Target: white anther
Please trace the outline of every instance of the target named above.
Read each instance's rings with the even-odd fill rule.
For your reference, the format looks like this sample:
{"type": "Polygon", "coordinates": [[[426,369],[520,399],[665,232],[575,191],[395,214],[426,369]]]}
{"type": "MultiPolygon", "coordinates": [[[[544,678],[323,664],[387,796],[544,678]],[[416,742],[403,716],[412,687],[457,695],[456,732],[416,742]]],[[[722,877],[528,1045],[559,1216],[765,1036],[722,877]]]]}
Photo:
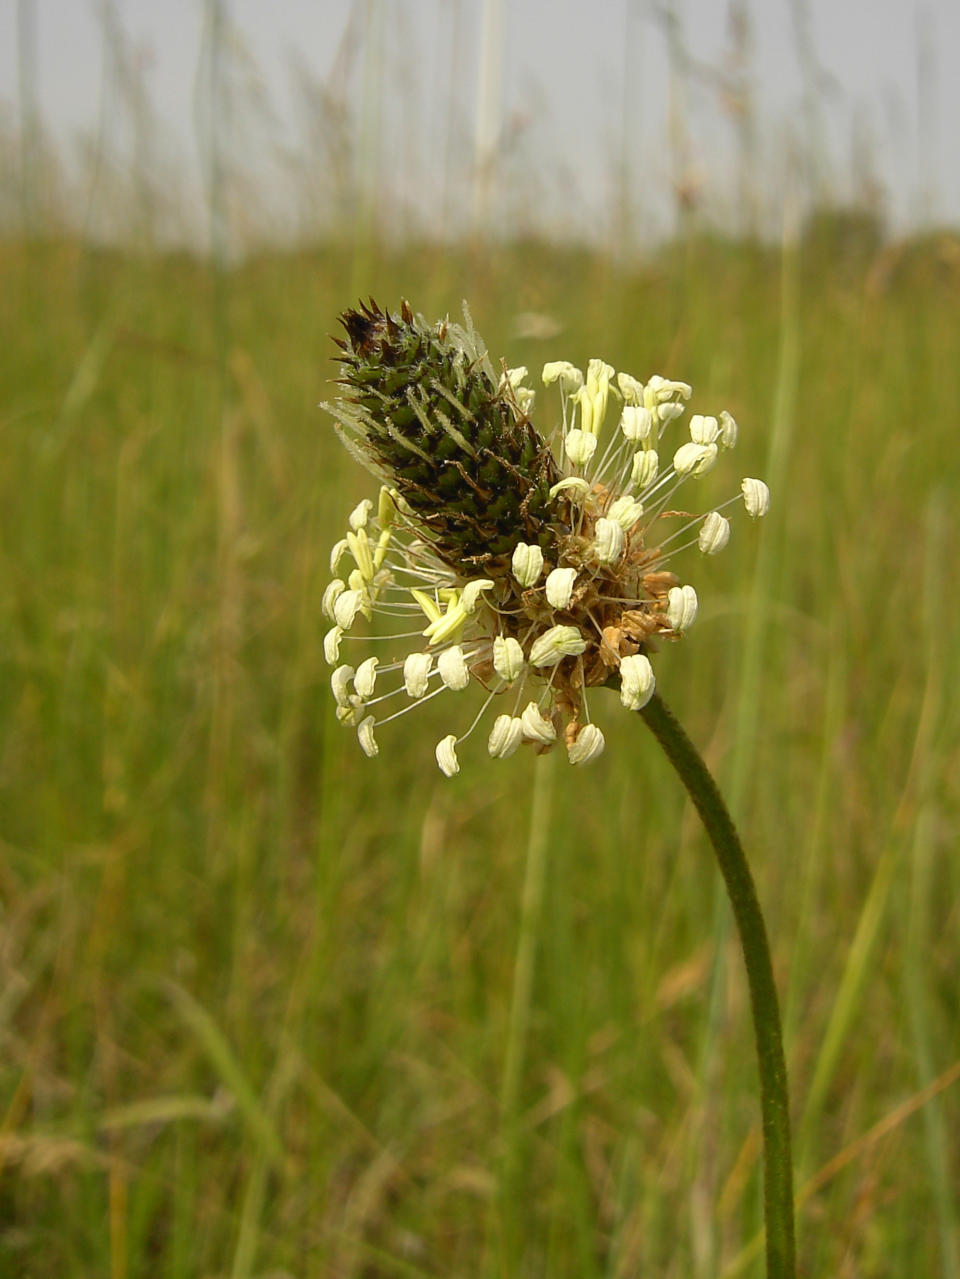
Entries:
{"type": "Polygon", "coordinates": [[[375,721],[373,715],[369,715],[358,724],[357,731],[358,738],[362,751],[370,758],[374,757],[380,752],[374,737],[374,731],[375,721]]]}
{"type": "Polygon", "coordinates": [[[333,606],[334,617],[338,626],[345,631],[350,629],[362,604],[363,594],[360,589],[344,590],[338,595],[333,606]]]}
{"type": "Polygon", "coordinates": [[[354,679],[354,687],[358,696],[365,701],[372,697],[375,685],[379,661],[378,657],[370,657],[362,662],[357,669],[354,679]]]}
{"type": "Polygon", "coordinates": [[[534,585],[539,579],[542,572],[544,557],[541,549],[538,545],[521,542],[514,549],[511,564],[514,577],[521,586],[528,588],[534,585]]]}
{"type": "Polygon", "coordinates": [[[571,764],[581,764],[590,762],[603,753],[605,742],[601,731],[595,724],[584,724],[581,729],[575,741],[568,746],[568,757],[571,764]]]}
{"type": "Polygon", "coordinates": [[[522,649],[516,638],[497,636],[493,642],[493,665],[497,674],[508,683],[515,681],[522,671],[524,666],[524,657],[522,649]]]}
{"type": "Polygon", "coordinates": [[[457,739],[455,735],[451,734],[442,739],[437,745],[435,751],[437,763],[442,772],[449,778],[459,773],[460,768],[456,752],[456,745],[457,739]]]}
{"type": "Polygon", "coordinates": [[[602,517],[596,521],[593,549],[598,561],[602,563],[611,563],[617,560],[622,553],[625,539],[624,528],[614,519],[602,517]]]}
{"type": "Polygon", "coordinates": [[[738,427],[737,423],[730,413],[724,410],[719,415],[720,434],[719,439],[721,448],[732,449],[736,445],[738,437],[738,427]]]}
{"type": "Polygon", "coordinates": [[[746,512],[752,518],[759,518],[765,515],[769,510],[770,494],[767,486],[762,480],[751,478],[745,478],[741,484],[746,512]]]}
{"type": "Polygon", "coordinates": [[[508,758],[516,751],[523,738],[523,726],[522,719],[505,714],[501,714],[495,719],[487,744],[488,753],[494,758],[508,758]]]}
{"type": "Polygon", "coordinates": [[[331,688],[338,706],[343,707],[350,705],[348,686],[354,674],[354,667],[347,665],[340,665],[333,672],[331,676],[331,688]]]}
{"type": "Polygon", "coordinates": [[[716,443],[719,435],[719,425],[716,417],[697,414],[692,416],[689,424],[690,436],[693,443],[704,445],[716,443]]]}
{"type": "Polygon", "coordinates": [[[523,415],[528,416],[532,413],[536,398],[536,392],[529,388],[521,386],[514,388],[514,397],[518,408],[523,415]]]}
{"type": "Polygon", "coordinates": [[[698,539],[698,547],[704,554],[713,555],[722,550],[728,543],[730,534],[730,523],[726,518],[714,510],[707,515],[701,528],[698,539]]]}
{"type": "Polygon", "coordinates": [[[338,663],[340,642],[344,632],[342,627],[335,625],[323,637],[323,652],[326,663],[332,666],[338,663]]]}
{"type": "Polygon", "coordinates": [[[666,426],[672,421],[682,415],[685,410],[682,404],[674,402],[668,402],[657,405],[656,410],[656,414],[662,426],[666,426]]]}
{"type": "Polygon", "coordinates": [[[423,697],[427,690],[428,684],[428,678],[432,668],[433,658],[430,652],[415,652],[408,655],[404,661],[403,672],[404,688],[410,698],[417,699],[423,697]]]}
{"type": "Polygon", "coordinates": [[[531,701],[522,713],[521,718],[524,735],[529,739],[546,745],[556,740],[556,728],[551,720],[543,716],[535,702],[531,701]]]}
{"type": "Polygon", "coordinates": [[[528,370],[527,366],[519,366],[515,368],[507,369],[505,374],[501,374],[500,383],[501,390],[508,382],[511,387],[515,388],[521,386],[526,380],[528,376],[528,370]]]}
{"type": "Polygon", "coordinates": [[[652,697],[655,687],[655,678],[652,666],[645,654],[635,654],[622,657],[620,664],[620,676],[621,680],[620,699],[624,707],[630,710],[640,710],[652,697]]]}
{"type": "Polygon", "coordinates": [[[667,617],[673,631],[679,634],[687,630],[693,623],[697,615],[698,607],[698,601],[695,589],[690,585],[672,587],[668,593],[667,617]]]}
{"type": "Polygon", "coordinates": [[[545,585],[546,597],[552,608],[561,610],[566,609],[569,605],[577,575],[576,569],[568,567],[554,569],[547,577],[545,585]]]}
{"type": "Polygon", "coordinates": [[[459,645],[452,645],[441,653],[437,660],[437,667],[441,678],[445,686],[453,691],[461,691],[466,688],[470,681],[470,676],[463,652],[459,645]]]}

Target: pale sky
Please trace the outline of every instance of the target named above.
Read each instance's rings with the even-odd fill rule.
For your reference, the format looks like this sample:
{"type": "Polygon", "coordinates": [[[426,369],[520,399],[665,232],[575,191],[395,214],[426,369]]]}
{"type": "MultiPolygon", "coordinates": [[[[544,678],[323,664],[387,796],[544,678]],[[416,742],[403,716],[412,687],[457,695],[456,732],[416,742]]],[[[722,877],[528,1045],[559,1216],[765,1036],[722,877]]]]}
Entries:
{"type": "Polygon", "coordinates": [[[73,155],[100,153],[122,170],[135,150],[145,173],[183,219],[202,228],[212,136],[233,179],[231,225],[306,230],[335,215],[374,219],[388,232],[455,230],[481,215],[507,234],[535,226],[610,241],[625,224],[637,245],[670,228],[677,182],[692,195],[703,215],[730,227],[744,221],[745,190],[768,231],[815,188],[842,202],[879,189],[893,227],[960,221],[960,104],[960,0],[738,0],[591,0],[284,0],[0,0],[0,120],[9,136],[31,101],[57,142],[73,155]],[[749,19],[738,62],[730,12],[738,7],[749,19]],[[211,47],[219,49],[219,106],[211,108],[211,47]],[[210,38],[217,12],[222,18],[217,41],[210,38]]]}

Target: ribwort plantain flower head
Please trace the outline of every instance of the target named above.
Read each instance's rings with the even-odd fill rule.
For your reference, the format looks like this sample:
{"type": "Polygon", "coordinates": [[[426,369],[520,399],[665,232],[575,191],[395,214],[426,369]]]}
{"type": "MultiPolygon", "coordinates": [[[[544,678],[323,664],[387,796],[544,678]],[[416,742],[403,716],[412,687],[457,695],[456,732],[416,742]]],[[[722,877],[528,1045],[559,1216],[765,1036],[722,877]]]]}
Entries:
{"type": "MultiPolygon", "coordinates": [[[[323,641],[338,718],[356,729],[364,753],[377,754],[376,730],[425,700],[477,686],[484,690],[480,708],[460,711],[461,732],[446,735],[436,746],[436,763],[448,777],[460,771],[457,748],[491,715],[486,748],[494,758],[507,758],[525,744],[543,752],[562,742],[572,763],[586,763],[603,753],[604,735],[589,715],[589,690],[608,685],[618,688],[624,708],[640,710],[654,693],[655,679],[649,656],[662,640],[677,640],[697,618],[698,595],[666,566],[676,552],[694,545],[705,555],[717,554],[728,542],[731,523],[718,509],[693,514],[674,509],[677,489],[707,472],[738,436],[731,414],[691,416],[687,436],[662,465],[660,445],[666,430],[682,416],[692,391],[689,385],[654,375],[645,384],[595,358],[584,372],[564,360],[545,364],[541,382],[560,401],[556,424],[547,438],[532,424],[535,396],[526,368],[496,371],[470,323],[427,323],[404,302],[396,317],[371,303],[341,315],[339,397],[327,407],[348,450],[382,481],[378,503],[365,499],[348,516],[346,533],[333,548],[322,608],[332,624],[323,641]],[[360,637],[354,627],[376,616],[388,619],[387,633],[360,637]],[[355,657],[353,645],[376,647],[373,655],[355,657]]],[[[762,481],[748,477],[725,506],[742,501],[753,519],[766,514],[770,495],[762,481]]]]}

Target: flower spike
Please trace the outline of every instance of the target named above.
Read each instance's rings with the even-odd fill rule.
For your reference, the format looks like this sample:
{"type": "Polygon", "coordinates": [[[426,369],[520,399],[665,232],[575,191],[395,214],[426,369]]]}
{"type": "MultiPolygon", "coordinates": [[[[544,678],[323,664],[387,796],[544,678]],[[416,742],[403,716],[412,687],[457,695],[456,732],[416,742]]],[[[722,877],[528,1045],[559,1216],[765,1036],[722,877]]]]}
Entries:
{"type": "MultiPolygon", "coordinates": [[[[730,539],[730,521],[717,510],[679,513],[675,491],[688,480],[704,475],[737,440],[738,425],[728,412],[691,415],[687,439],[663,448],[673,464],[660,469],[660,440],[691,399],[690,385],[655,374],[644,381],[595,358],[582,370],[564,360],[545,363],[541,375],[549,404],[560,404],[551,434],[542,435],[531,419],[535,402],[526,367],[494,366],[470,324],[428,323],[404,302],[395,315],[371,303],[343,313],[338,398],[326,406],[349,450],[380,478],[379,495],[355,504],[333,549],[320,611],[332,624],[322,639],[338,720],[355,727],[361,748],[369,757],[378,753],[375,729],[422,701],[480,686],[486,697],[473,726],[494,706],[486,747],[493,758],[509,758],[524,741],[543,752],[563,741],[572,764],[586,763],[602,754],[605,736],[586,711],[588,689],[617,685],[623,707],[640,711],[652,698],[656,681],[650,659],[660,638],[676,639],[688,630],[698,614],[697,594],[667,567],[674,546],[695,543],[706,556],[718,553],[730,539]],[[359,652],[361,624],[380,616],[394,627],[371,656],[359,652]],[[687,521],[675,531],[664,530],[665,520],[687,521]]],[[[448,778],[460,772],[458,748],[473,730],[445,736],[436,747],[437,765],[448,778]]],[[[756,520],[769,509],[769,492],[761,480],[745,479],[740,487],[746,514],[756,520]]]]}

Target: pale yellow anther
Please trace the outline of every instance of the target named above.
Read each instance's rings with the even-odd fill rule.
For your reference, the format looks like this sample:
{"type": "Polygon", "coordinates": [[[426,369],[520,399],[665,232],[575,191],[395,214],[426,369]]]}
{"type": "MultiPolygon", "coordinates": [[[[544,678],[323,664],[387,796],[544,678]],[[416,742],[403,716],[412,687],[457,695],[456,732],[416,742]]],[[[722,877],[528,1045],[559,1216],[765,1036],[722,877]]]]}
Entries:
{"type": "Polygon", "coordinates": [[[345,631],[350,629],[363,602],[363,595],[361,591],[356,589],[350,589],[339,594],[333,605],[334,617],[337,625],[345,631]]]}
{"type": "Polygon", "coordinates": [[[528,376],[528,370],[526,366],[520,366],[516,368],[506,370],[506,374],[501,374],[500,385],[501,392],[509,384],[518,407],[523,414],[528,414],[532,411],[535,400],[535,392],[524,384],[528,376]]]}
{"type": "Polygon", "coordinates": [[[380,569],[384,561],[388,547],[392,538],[392,530],[389,528],[384,528],[379,535],[376,548],[373,557],[373,563],[376,570],[380,569]]]}
{"type": "Polygon", "coordinates": [[[595,453],[598,442],[596,436],[585,430],[575,428],[569,431],[564,439],[564,451],[575,467],[583,467],[587,465],[595,453]]]}
{"type": "Polygon", "coordinates": [[[529,661],[534,667],[550,667],[559,664],[565,657],[582,654],[586,647],[586,642],[577,627],[567,625],[555,625],[535,640],[530,650],[529,661]]]}
{"type": "Polygon", "coordinates": [[[396,517],[397,507],[395,492],[386,486],[381,486],[379,491],[377,519],[382,531],[392,527],[396,517]]]}
{"type": "Polygon", "coordinates": [[[632,482],[642,492],[655,480],[658,473],[659,461],[658,453],[652,449],[635,452],[633,460],[631,475],[632,482]]]}
{"type": "Polygon", "coordinates": [[[690,441],[679,447],[674,455],[673,462],[674,468],[678,476],[683,477],[691,476],[696,477],[704,474],[710,470],[716,462],[718,454],[718,446],[714,443],[698,444],[690,441]]]}
{"type": "Polygon", "coordinates": [[[473,579],[464,586],[459,601],[464,610],[468,615],[474,613],[481,594],[494,588],[495,584],[491,579],[473,579]]]}
{"type": "Polygon", "coordinates": [[[468,617],[468,613],[461,603],[455,603],[451,602],[442,616],[428,625],[422,633],[431,646],[443,644],[459,637],[464,627],[468,617]]]}
{"type": "Polygon", "coordinates": [[[663,403],[678,398],[689,401],[692,391],[691,386],[683,382],[668,380],[659,375],[653,375],[646,385],[645,394],[652,396],[655,403],[663,403]]]}
{"type": "Polygon", "coordinates": [[[607,512],[608,517],[618,523],[625,532],[631,529],[643,515],[644,511],[643,503],[628,495],[624,495],[614,501],[610,506],[607,512]]]}
{"type": "Polygon", "coordinates": [[[581,411],[581,429],[587,434],[598,436],[606,413],[610,392],[610,381],[614,374],[613,367],[598,359],[591,359],[588,363],[586,382],[572,398],[579,404],[581,411]]]}
{"type": "Polygon", "coordinates": [[[641,405],[628,404],[622,409],[620,424],[621,431],[625,438],[633,442],[645,443],[651,439],[654,427],[654,418],[652,412],[641,405]]]}
{"type": "Polygon", "coordinates": [[[349,516],[348,521],[350,528],[355,532],[366,526],[370,513],[373,508],[373,502],[369,499],[363,499],[354,509],[349,516]]]}
{"type": "Polygon", "coordinates": [[[334,620],[333,608],[337,598],[346,589],[346,585],[342,580],[335,578],[327,586],[322,596],[321,607],[323,614],[332,620],[334,620]]]}
{"type": "Polygon", "coordinates": [[[568,393],[577,391],[583,384],[583,375],[581,371],[568,361],[554,361],[545,364],[542,371],[542,380],[545,386],[550,386],[554,381],[559,381],[562,389],[568,393]]]}
{"type": "Polygon", "coordinates": [[[343,555],[348,549],[348,543],[345,537],[334,544],[330,556],[330,571],[335,574],[338,569],[340,561],[343,555]]]}
{"type": "Polygon", "coordinates": [[[642,405],[644,388],[642,383],[628,373],[620,372],[617,376],[617,383],[626,405],[642,405]]]}
{"type": "Polygon", "coordinates": [[[430,623],[439,621],[442,616],[442,610],[434,599],[429,595],[423,591],[416,588],[411,588],[410,593],[419,605],[430,623]]]}
{"type": "Polygon", "coordinates": [[[585,493],[589,491],[590,487],[589,483],[581,477],[571,476],[563,479],[552,486],[549,491],[549,496],[551,499],[557,496],[560,492],[574,490],[580,493],[585,493]]]}
{"type": "Polygon", "coordinates": [[[359,571],[365,582],[371,582],[375,571],[373,559],[370,548],[369,538],[365,528],[361,527],[357,532],[348,533],[347,538],[348,544],[359,571]]]}

